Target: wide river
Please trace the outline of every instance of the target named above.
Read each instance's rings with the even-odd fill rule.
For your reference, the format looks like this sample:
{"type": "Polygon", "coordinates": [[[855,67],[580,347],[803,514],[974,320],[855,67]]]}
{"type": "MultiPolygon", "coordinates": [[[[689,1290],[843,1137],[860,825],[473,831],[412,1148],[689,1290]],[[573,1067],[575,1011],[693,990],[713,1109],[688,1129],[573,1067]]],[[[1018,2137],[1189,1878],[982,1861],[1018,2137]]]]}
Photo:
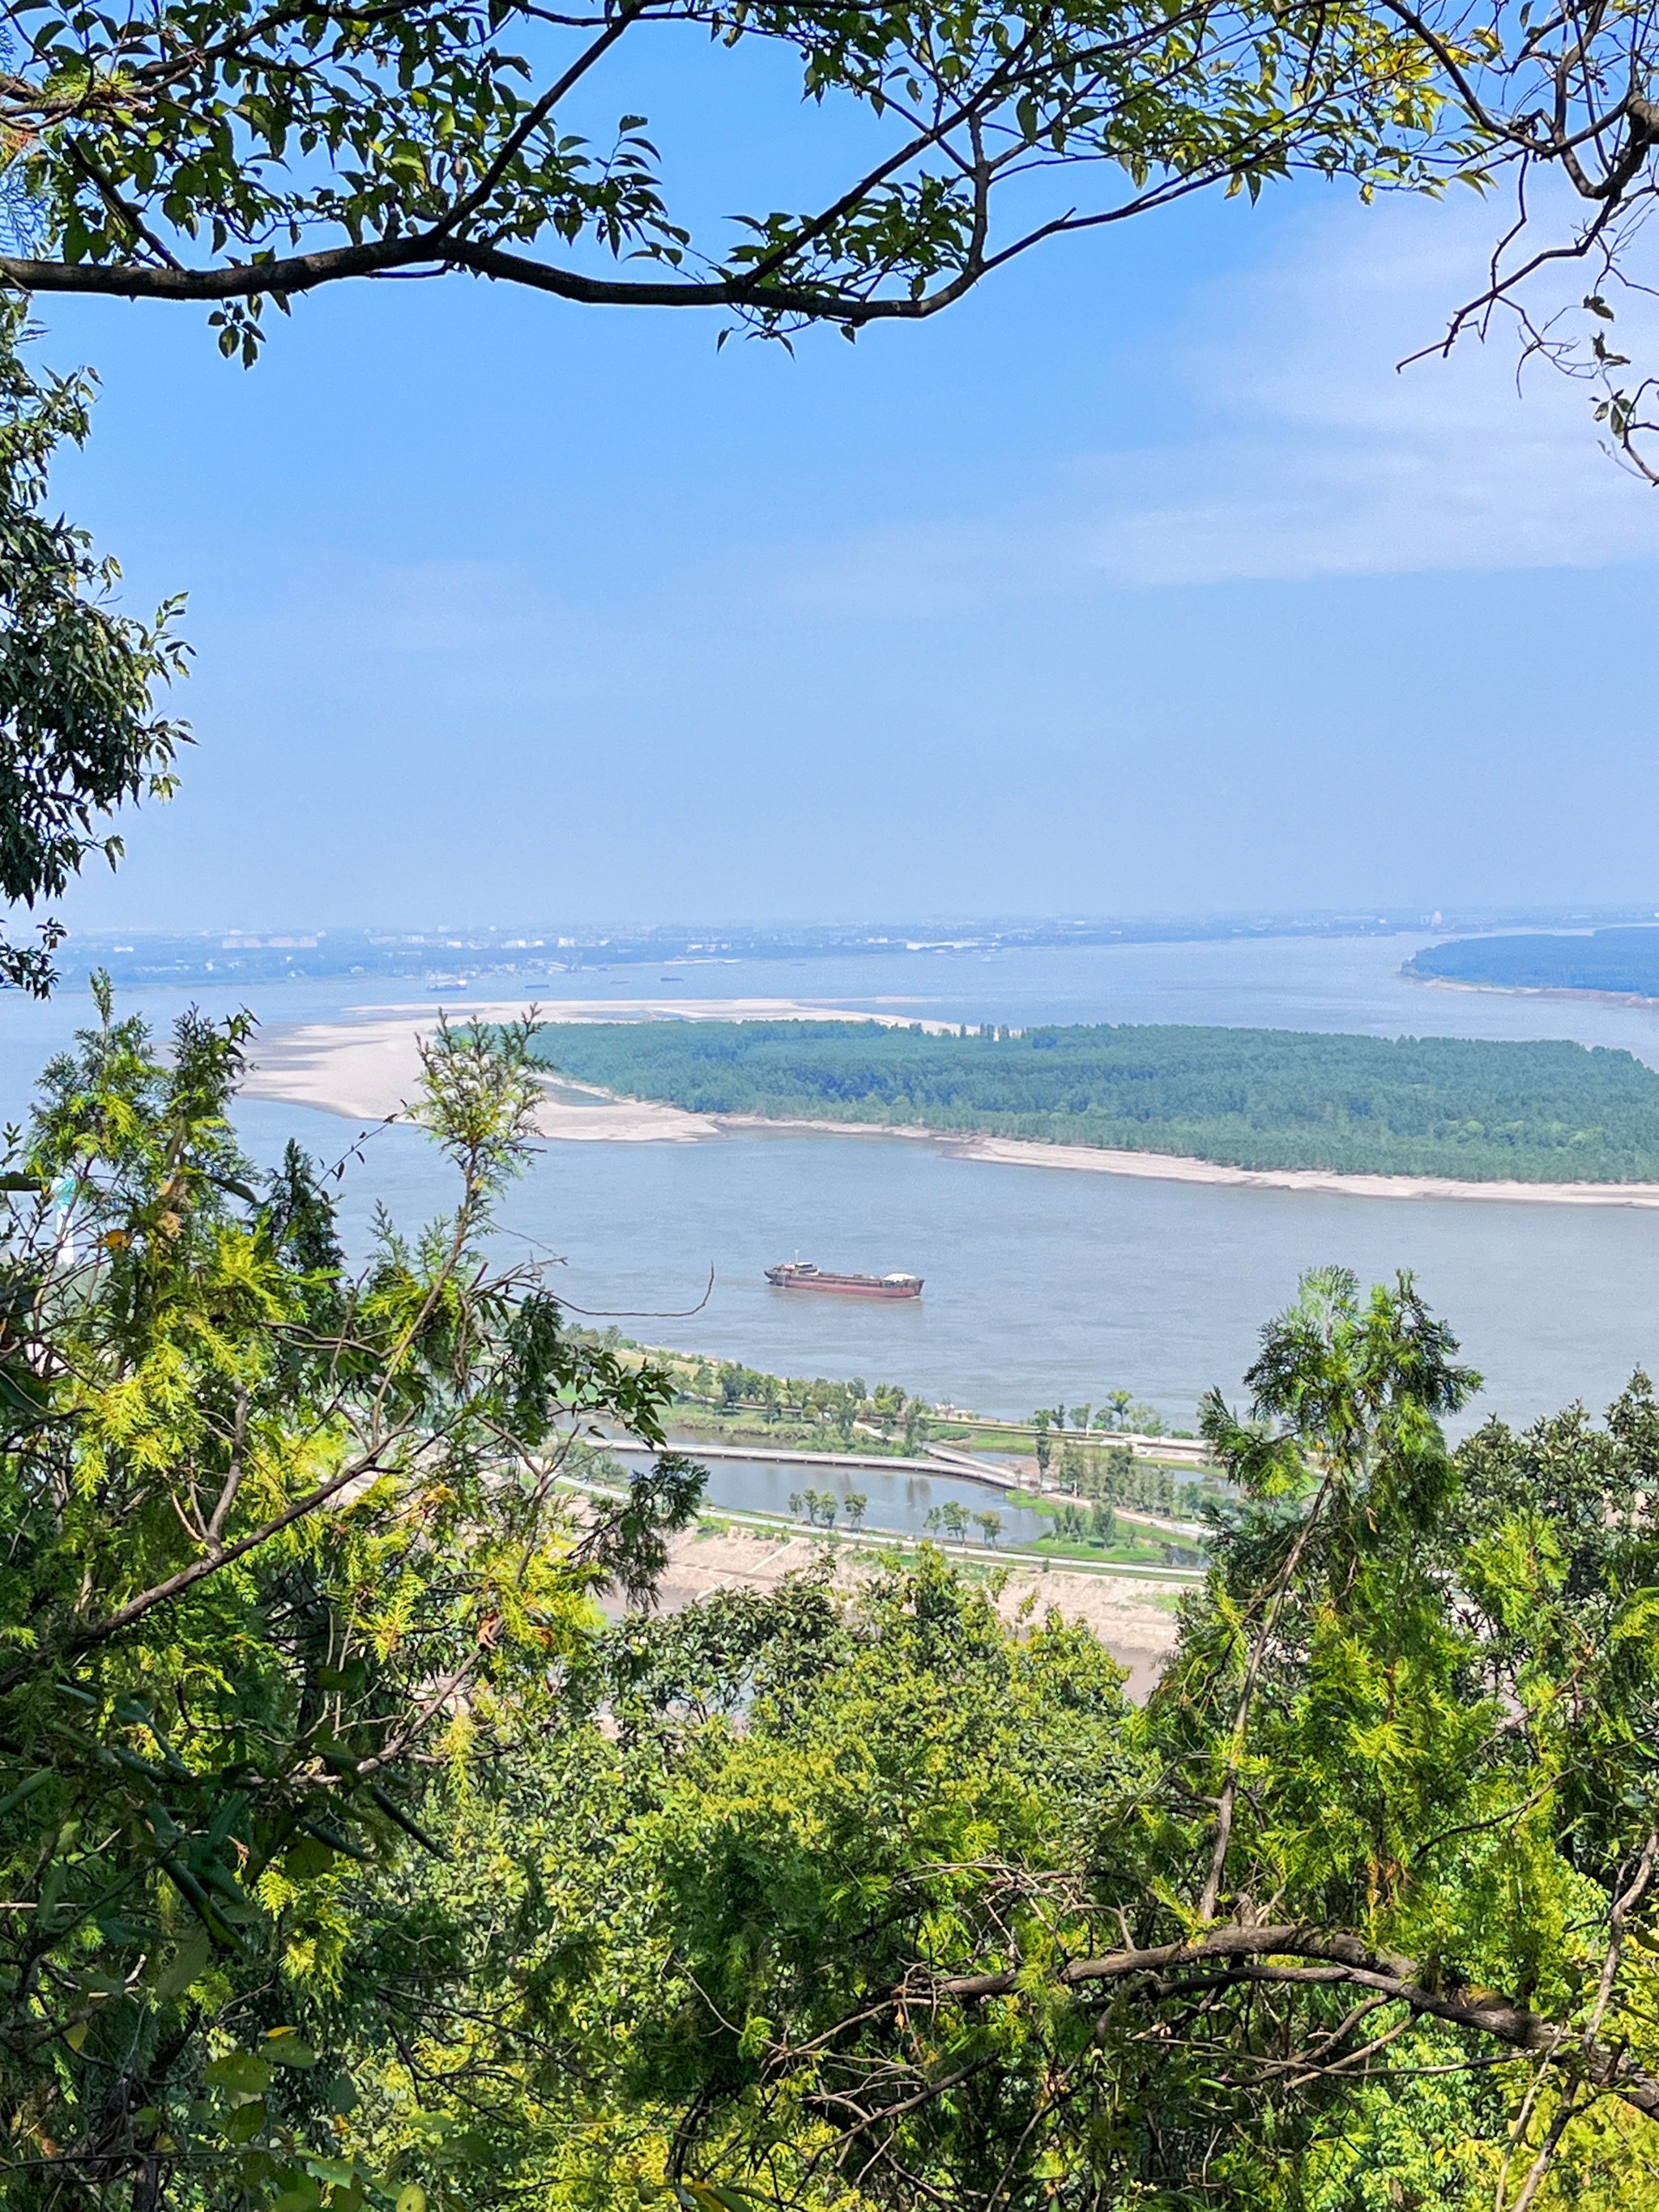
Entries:
{"type": "MultiPolygon", "coordinates": [[[[1291,1297],[1304,1268],[1337,1261],[1374,1279],[1411,1267],[1487,1382],[1475,1411],[1523,1420],[1580,1397],[1599,1409],[1638,1364],[1659,1359],[1659,1211],[1372,1198],[1167,1182],[963,1160],[924,1142],[775,1133],[686,1145],[586,1143],[550,1146],[507,1198],[507,1249],[553,1258],[558,1293],[634,1335],[789,1373],[893,1381],[924,1395],[1008,1414],[1127,1389],[1185,1427],[1208,1383],[1235,1392],[1262,1322],[1291,1297]],[[836,1268],[922,1273],[927,1294],[913,1306],[811,1298],[769,1290],[763,1267],[797,1255],[836,1268]]],[[[590,969],[536,987],[538,998],[768,996],[898,1010],[956,1021],[1165,1021],[1370,1032],[1552,1038],[1622,1046],[1659,1066],[1659,1018],[1642,1009],[1426,989],[1403,982],[1399,967],[1426,937],[1272,939],[975,954],[900,952],[847,959],[590,969]]],[[[420,1138],[395,1127],[375,1133],[350,1170],[345,1222],[360,1249],[376,1201],[408,1225],[447,1203],[445,1170],[420,1138]]],[[[0,1111],[21,1119],[38,1068],[91,1013],[86,996],[67,992],[48,1006],[0,996],[0,1111]]],[[[342,1018],[368,1004],[435,1002],[416,985],[359,981],[188,994],[214,1012],[246,1001],[267,1024],[342,1018]]],[[[304,1108],[248,1101],[237,1115],[250,1153],[270,1162],[290,1135],[331,1160],[354,1143],[354,1125],[304,1108]]],[[[127,1001],[165,1024],[186,994],[153,991],[127,1001]]]]}

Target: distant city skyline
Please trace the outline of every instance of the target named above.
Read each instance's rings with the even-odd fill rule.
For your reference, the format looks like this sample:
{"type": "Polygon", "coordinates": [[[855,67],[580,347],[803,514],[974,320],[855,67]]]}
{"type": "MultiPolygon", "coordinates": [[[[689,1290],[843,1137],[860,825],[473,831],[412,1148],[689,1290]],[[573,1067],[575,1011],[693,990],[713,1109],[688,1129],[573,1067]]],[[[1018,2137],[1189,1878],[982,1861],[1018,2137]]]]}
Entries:
{"type": "Polygon", "coordinates": [[[388,926],[355,929],[84,931],[70,933],[61,951],[59,966],[71,980],[88,964],[106,966],[118,983],[137,987],[200,981],[233,984],[368,976],[422,976],[450,986],[489,977],[521,979],[629,964],[654,967],[902,953],[945,955],[1090,947],[1170,945],[1292,937],[1471,936],[1516,928],[1588,932],[1611,924],[1641,925],[1659,935],[1659,909],[1534,908],[1504,911],[1491,909],[1097,918],[912,918],[908,922],[724,924],[715,921],[568,925],[430,923],[423,928],[388,926]]]}

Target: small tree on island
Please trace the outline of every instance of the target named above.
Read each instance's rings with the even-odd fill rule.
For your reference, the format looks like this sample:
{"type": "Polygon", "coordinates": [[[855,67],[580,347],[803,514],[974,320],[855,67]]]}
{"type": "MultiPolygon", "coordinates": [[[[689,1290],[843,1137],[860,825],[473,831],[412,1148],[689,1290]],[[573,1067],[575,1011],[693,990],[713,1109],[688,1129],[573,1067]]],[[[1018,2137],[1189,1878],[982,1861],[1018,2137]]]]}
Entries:
{"type": "Polygon", "coordinates": [[[1103,1497],[1109,1502],[1125,1502],[1133,1496],[1136,1477],[1136,1469],[1133,1453],[1126,1447],[1119,1445],[1105,1453],[1103,1469],[1102,1489],[1103,1497]]]}

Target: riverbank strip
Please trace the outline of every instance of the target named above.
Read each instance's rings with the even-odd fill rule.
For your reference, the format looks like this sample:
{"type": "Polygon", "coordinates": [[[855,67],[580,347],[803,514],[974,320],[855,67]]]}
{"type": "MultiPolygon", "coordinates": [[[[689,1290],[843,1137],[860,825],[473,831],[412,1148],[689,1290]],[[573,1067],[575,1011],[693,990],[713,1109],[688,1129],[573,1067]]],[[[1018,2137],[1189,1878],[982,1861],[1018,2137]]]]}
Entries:
{"type": "MultiPolygon", "coordinates": [[[[969,1560],[1009,1560],[1048,1569],[1063,1562],[1066,1571],[1191,1583],[1203,1580],[1205,1568],[1097,1559],[1068,1551],[1044,1551],[1017,1543],[994,1547],[954,1540],[930,1530],[923,1539],[911,1532],[866,1528],[820,1531],[816,1540],[854,1543],[884,1550],[926,1541],[950,1555],[969,1560]]],[[[666,1448],[690,1458],[790,1461],[806,1466],[918,1473],[939,1476],[955,1472],[937,1463],[884,1460],[857,1461],[799,1453],[757,1452],[672,1442],[666,1448]]],[[[792,1536],[811,1538],[812,1531],[803,1532],[798,1521],[780,1514],[705,1502],[704,1516],[779,1530],[792,1536]]],[[[1113,1516],[1169,1541],[1201,1542],[1211,1532],[1195,1524],[1176,1522],[1114,1504],[1113,1516]]],[[[602,1448],[615,1455],[655,1457],[664,1447],[602,1439],[602,1448]]],[[[601,1485],[566,1474],[559,1479],[571,1486],[609,1498],[620,1495],[601,1485]]],[[[1006,1485],[1030,1501],[1039,1496],[1058,1503],[1074,1503],[1068,1494],[1051,1489],[1035,1494],[1017,1485],[1006,1485]]]]}
{"type": "MultiPolygon", "coordinates": [[[[1198,1184],[1358,1198],[1659,1208],[1659,1183],[1468,1182],[1435,1176],[1346,1174],[1315,1170],[1257,1170],[1168,1154],[930,1130],[908,1126],[750,1115],[706,1115],[652,1102],[623,1100],[556,1082],[537,1118],[539,1134],[553,1141],[697,1142],[735,1133],[805,1133],[923,1143],[967,1161],[1198,1184]]],[[[870,1008],[810,1006],[789,1000],[670,1000],[568,1003],[469,1001],[441,1006],[366,1007],[359,1021],[273,1027],[260,1037],[245,1096],[280,1100],[362,1121],[396,1119],[418,1094],[422,1074],[420,1046],[444,1015],[461,1022],[516,1020],[534,1010],[561,1020],[851,1018],[908,1023],[912,1016],[870,1008]]]]}
{"type": "Polygon", "coordinates": [[[1481,981],[1417,974],[1407,966],[1398,970],[1401,979],[1419,988],[1445,991],[1479,993],[1553,1000],[1586,1002],[1644,1012],[1659,1012],[1659,998],[1641,993],[1561,985],[1530,985],[1481,981]]]}
{"type": "Polygon", "coordinates": [[[923,1447],[927,1462],[942,1469],[999,1486],[1024,1488],[1022,1480],[1006,1469],[940,1443],[930,1443],[923,1447]]]}
{"type": "MultiPolygon", "coordinates": [[[[1126,1673],[1125,1692],[1137,1700],[1150,1694],[1176,1644],[1176,1607],[1194,1578],[1177,1573],[1166,1574],[1158,1585],[1114,1577],[1080,1563],[993,1558],[964,1547],[933,1545],[975,1580],[997,1576],[996,1608],[1012,1626],[1052,1613],[1095,1635],[1126,1673]]],[[[771,1595],[790,1575],[815,1570],[828,1557],[840,1588],[851,1595],[861,1576],[915,1559],[916,1542],[871,1531],[865,1537],[811,1535],[769,1516],[716,1511],[669,1540],[665,1566],[655,1587],[654,1603],[669,1613],[706,1601],[727,1589],[771,1595]]],[[[605,1486],[565,1475],[559,1480],[568,1492],[617,1503],[621,1493],[605,1486]]],[[[613,1595],[605,1608],[615,1617],[625,1610],[613,1595]]]]}
{"type": "Polygon", "coordinates": [[[988,1437],[992,1442],[980,1449],[1006,1449],[1030,1455],[1036,1449],[1038,1434],[1046,1434],[1052,1446],[1074,1445],[1092,1451],[1127,1449],[1133,1458],[1182,1472],[1210,1471],[1214,1465],[1204,1439],[1188,1436],[1159,1436],[1142,1431],[1050,1427],[1040,1432],[1033,1424],[997,1420],[994,1417],[930,1416],[933,1429],[942,1437],[953,1439],[964,1435],[973,1441],[988,1437]]]}
{"type": "MultiPolygon", "coordinates": [[[[1037,1568],[969,1557],[951,1563],[981,1586],[990,1581],[997,1611],[1011,1628],[1030,1633],[1051,1613],[1094,1635],[1124,1671],[1126,1694],[1139,1702],[1153,1689],[1176,1644],[1181,1585],[1170,1582],[1158,1589],[1045,1561],[1037,1568]]],[[[792,1574],[811,1571],[830,1557],[838,1588],[851,1596],[862,1581],[916,1556],[891,1544],[856,1546],[804,1540],[800,1534],[723,1524],[706,1525],[673,1539],[657,1594],[664,1610],[675,1611],[733,1588],[769,1595],[792,1574]]]]}
{"type": "Polygon", "coordinates": [[[1129,1178],[1375,1199],[1482,1200],[1486,1202],[1611,1205],[1659,1209],[1659,1183],[1553,1183],[1512,1181],[1473,1182],[1437,1176],[1346,1173],[1321,1170],[1245,1168],[1179,1155],[931,1130],[908,1126],[750,1115],[701,1116],[721,1131],[780,1131],[921,1140],[943,1150],[952,1158],[988,1164],[1107,1174],[1129,1178]]]}

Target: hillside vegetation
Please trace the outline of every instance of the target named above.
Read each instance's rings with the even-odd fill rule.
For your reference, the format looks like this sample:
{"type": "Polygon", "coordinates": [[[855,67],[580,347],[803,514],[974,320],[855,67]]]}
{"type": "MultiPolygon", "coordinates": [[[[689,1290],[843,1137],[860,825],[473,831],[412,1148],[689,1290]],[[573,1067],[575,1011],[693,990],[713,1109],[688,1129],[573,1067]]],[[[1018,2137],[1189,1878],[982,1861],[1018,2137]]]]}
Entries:
{"type": "MultiPolygon", "coordinates": [[[[420,1230],[380,1212],[360,1267],[341,1248],[335,1176],[292,1146],[269,1174],[239,1152],[233,1117],[250,1024],[185,1015],[164,1045],[98,981],[97,1021],[46,1070],[33,1122],[0,1149],[0,2205],[14,2212],[1659,2212],[1659,1399],[1640,1373],[1597,1425],[1577,1406],[1521,1435],[1492,1420],[1453,1450],[1443,1433],[1480,1385],[1408,1276],[1369,1291],[1340,1267],[1310,1274],[1229,1397],[1206,1392],[1199,1419],[1221,1484],[1164,1668],[1139,1705],[1094,1633],[923,1547],[838,1546],[822,1493],[801,1503],[822,1545],[805,1572],[658,1608],[672,1540],[699,1518],[703,1470],[665,1445],[677,1376],[654,1358],[572,1328],[541,1265],[489,1261],[540,1102],[523,1026],[432,1038],[416,1112],[453,1170],[453,1206],[420,1230]],[[595,1430],[656,1448],[592,1489],[595,1430]]],[[[1054,1518],[1055,1554],[1117,1552],[1115,1510],[1140,1474],[1107,1448],[1054,1518]]]]}
{"type": "Polygon", "coordinates": [[[1222,1028],[1085,1026],[936,1035],[854,1019],[831,1022],[666,1023],[546,1025],[533,1045],[543,1064],[578,1082],[696,1111],[913,1127],[1175,1154],[1244,1167],[1432,1175],[1473,1180],[1620,1182],[1659,1179],[1659,1074],[1623,1051],[1571,1043],[1382,1038],[1222,1028]]]}

